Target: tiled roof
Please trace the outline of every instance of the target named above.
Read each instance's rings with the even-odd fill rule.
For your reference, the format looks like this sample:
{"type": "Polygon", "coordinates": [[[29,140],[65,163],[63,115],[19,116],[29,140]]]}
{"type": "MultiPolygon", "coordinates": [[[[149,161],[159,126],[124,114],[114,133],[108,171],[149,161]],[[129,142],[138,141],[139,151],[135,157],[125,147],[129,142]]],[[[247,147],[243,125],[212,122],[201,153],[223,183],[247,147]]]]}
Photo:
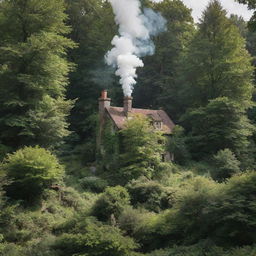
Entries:
{"type": "MultiPolygon", "coordinates": [[[[163,123],[162,129],[165,134],[171,134],[174,127],[175,126],[173,122],[169,117],[165,111],[161,110],[142,109],[132,108],[131,114],[142,114],[147,116],[153,119],[154,121],[163,123]]],[[[127,119],[122,107],[110,107],[105,109],[107,110],[107,111],[113,121],[117,127],[118,129],[122,129],[127,119]]]]}

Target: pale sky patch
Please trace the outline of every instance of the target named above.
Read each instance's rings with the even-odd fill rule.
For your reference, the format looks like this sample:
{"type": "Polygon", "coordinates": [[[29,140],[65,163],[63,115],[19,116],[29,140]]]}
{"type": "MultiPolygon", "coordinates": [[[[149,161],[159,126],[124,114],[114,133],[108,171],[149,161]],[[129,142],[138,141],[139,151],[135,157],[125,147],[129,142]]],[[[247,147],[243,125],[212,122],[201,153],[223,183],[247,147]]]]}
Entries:
{"type": "MultiPolygon", "coordinates": [[[[246,5],[243,5],[238,3],[233,0],[220,0],[220,1],[222,5],[228,12],[228,14],[236,14],[240,16],[243,16],[245,20],[249,20],[251,17],[253,12],[248,10],[246,5]]],[[[183,0],[184,4],[193,10],[192,14],[196,22],[198,21],[202,14],[202,12],[208,4],[209,2],[209,0],[183,0]]]]}
{"type": "MultiPolygon", "coordinates": [[[[235,2],[235,0],[220,0],[220,3],[221,1],[223,7],[227,10],[229,15],[232,14],[236,14],[243,17],[247,22],[251,17],[253,13],[253,11],[248,10],[246,5],[238,4],[240,3],[235,2]]],[[[192,13],[193,17],[197,23],[202,14],[202,12],[206,7],[210,1],[211,0],[182,0],[185,4],[187,6],[193,10],[192,13]]],[[[150,1],[158,3],[164,1],[162,0],[152,0],[150,1]]]]}

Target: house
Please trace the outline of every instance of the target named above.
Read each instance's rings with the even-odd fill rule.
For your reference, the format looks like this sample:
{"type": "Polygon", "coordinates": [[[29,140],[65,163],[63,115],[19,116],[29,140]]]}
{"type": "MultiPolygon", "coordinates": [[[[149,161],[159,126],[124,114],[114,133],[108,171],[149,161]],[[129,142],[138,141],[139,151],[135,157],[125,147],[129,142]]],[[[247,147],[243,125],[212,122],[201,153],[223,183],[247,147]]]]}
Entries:
{"type": "MultiPolygon", "coordinates": [[[[175,125],[173,122],[164,110],[140,109],[132,107],[132,103],[133,97],[124,97],[123,107],[117,107],[111,106],[111,99],[107,95],[107,91],[103,90],[99,99],[99,132],[98,136],[97,141],[99,152],[104,153],[104,148],[102,148],[103,133],[107,123],[111,123],[111,132],[113,135],[117,131],[123,129],[128,118],[129,118],[134,114],[140,114],[144,115],[148,117],[152,120],[152,125],[157,129],[163,131],[164,135],[169,136],[172,134],[173,129],[175,125]]],[[[173,157],[168,151],[164,157],[165,161],[171,161],[173,157]]]]}

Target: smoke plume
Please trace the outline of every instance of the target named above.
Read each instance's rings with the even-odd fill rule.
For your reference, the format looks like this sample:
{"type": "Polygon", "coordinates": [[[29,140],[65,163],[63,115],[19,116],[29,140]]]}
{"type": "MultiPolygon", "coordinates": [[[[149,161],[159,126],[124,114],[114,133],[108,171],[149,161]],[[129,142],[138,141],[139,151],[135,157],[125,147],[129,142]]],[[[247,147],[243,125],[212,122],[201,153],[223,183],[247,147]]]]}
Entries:
{"type": "Polygon", "coordinates": [[[140,0],[108,0],[112,6],[115,17],[116,24],[119,25],[119,34],[114,37],[112,41],[113,48],[105,56],[107,64],[117,68],[116,75],[120,77],[120,84],[122,85],[123,91],[125,96],[131,96],[133,91],[133,87],[136,83],[136,68],[145,66],[140,58],[147,55],[154,55],[155,47],[151,37],[156,35],[161,32],[166,30],[166,20],[160,15],[162,14],[156,12],[151,9],[145,8],[142,12],[140,0]]]}

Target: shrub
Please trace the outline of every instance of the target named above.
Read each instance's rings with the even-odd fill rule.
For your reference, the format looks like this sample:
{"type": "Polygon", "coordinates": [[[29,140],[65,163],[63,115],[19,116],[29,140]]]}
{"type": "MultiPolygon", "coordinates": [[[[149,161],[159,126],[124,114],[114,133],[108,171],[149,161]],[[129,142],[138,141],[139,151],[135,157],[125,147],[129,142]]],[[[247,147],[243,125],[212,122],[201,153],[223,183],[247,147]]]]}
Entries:
{"type": "Polygon", "coordinates": [[[226,249],[219,247],[211,245],[212,246],[200,244],[194,244],[196,245],[188,246],[177,246],[168,249],[155,251],[149,254],[148,256],[203,256],[201,255],[210,256],[254,256],[256,252],[256,248],[254,247],[248,247],[238,248],[226,249]]]}
{"type": "Polygon", "coordinates": [[[148,178],[152,178],[158,171],[162,169],[162,156],[165,152],[166,139],[160,131],[156,131],[150,123],[149,119],[141,115],[136,115],[131,119],[127,121],[124,128],[120,131],[122,138],[122,151],[120,155],[120,167],[121,167],[118,171],[120,178],[120,182],[124,182],[122,183],[125,184],[133,179],[137,179],[141,176],[144,176],[148,178]]]}
{"type": "Polygon", "coordinates": [[[82,179],[79,180],[80,184],[83,189],[98,193],[103,192],[106,188],[108,184],[107,181],[102,179],[98,177],[92,176],[88,177],[86,177],[82,179]]]}
{"type": "Polygon", "coordinates": [[[122,230],[126,232],[127,235],[132,236],[139,230],[146,214],[146,212],[141,210],[135,209],[134,210],[131,206],[125,208],[118,219],[118,225],[122,230]]]}
{"type": "Polygon", "coordinates": [[[22,247],[13,243],[0,243],[0,256],[26,256],[23,249],[22,248],[22,247]]]}
{"type": "Polygon", "coordinates": [[[7,177],[13,181],[7,188],[7,195],[14,199],[21,199],[31,203],[41,195],[44,189],[48,187],[52,184],[60,181],[64,173],[64,169],[62,165],[60,165],[56,157],[48,151],[42,148],[36,147],[25,147],[12,154],[7,155],[2,164],[1,168],[7,175],[7,177]]]}
{"type": "Polygon", "coordinates": [[[134,255],[133,250],[137,248],[136,243],[131,238],[123,236],[118,228],[112,226],[99,224],[100,223],[92,223],[88,222],[82,230],[75,230],[75,233],[64,234],[59,237],[54,247],[59,253],[60,256],[71,255],[79,255],[102,256],[130,256],[134,255]]]}
{"type": "Polygon", "coordinates": [[[142,177],[138,180],[132,181],[132,182],[128,184],[127,188],[131,196],[131,201],[133,205],[137,206],[142,205],[147,209],[153,211],[158,212],[162,209],[164,209],[168,208],[168,194],[167,189],[157,182],[155,181],[149,180],[144,177],[142,177]]]}
{"type": "Polygon", "coordinates": [[[9,153],[11,150],[11,148],[4,145],[0,143],[0,161],[2,161],[8,152],[9,153]]]}
{"type": "Polygon", "coordinates": [[[232,151],[228,149],[223,149],[225,150],[221,150],[215,155],[214,156],[214,165],[216,168],[213,173],[212,171],[212,176],[215,180],[219,181],[223,181],[232,176],[240,171],[240,167],[239,169],[240,163],[232,151]]]}
{"type": "Polygon", "coordinates": [[[169,142],[169,151],[173,153],[174,155],[174,161],[177,163],[181,164],[186,162],[191,157],[187,147],[186,142],[187,139],[185,135],[184,128],[181,128],[183,127],[176,125],[173,130],[172,135],[169,142]]]}
{"type": "Polygon", "coordinates": [[[107,221],[111,216],[113,214],[115,218],[119,217],[120,213],[122,212],[124,208],[130,204],[130,198],[129,194],[125,188],[121,186],[118,186],[114,187],[108,187],[98,200],[96,202],[93,210],[93,214],[98,217],[98,219],[107,221]]]}

